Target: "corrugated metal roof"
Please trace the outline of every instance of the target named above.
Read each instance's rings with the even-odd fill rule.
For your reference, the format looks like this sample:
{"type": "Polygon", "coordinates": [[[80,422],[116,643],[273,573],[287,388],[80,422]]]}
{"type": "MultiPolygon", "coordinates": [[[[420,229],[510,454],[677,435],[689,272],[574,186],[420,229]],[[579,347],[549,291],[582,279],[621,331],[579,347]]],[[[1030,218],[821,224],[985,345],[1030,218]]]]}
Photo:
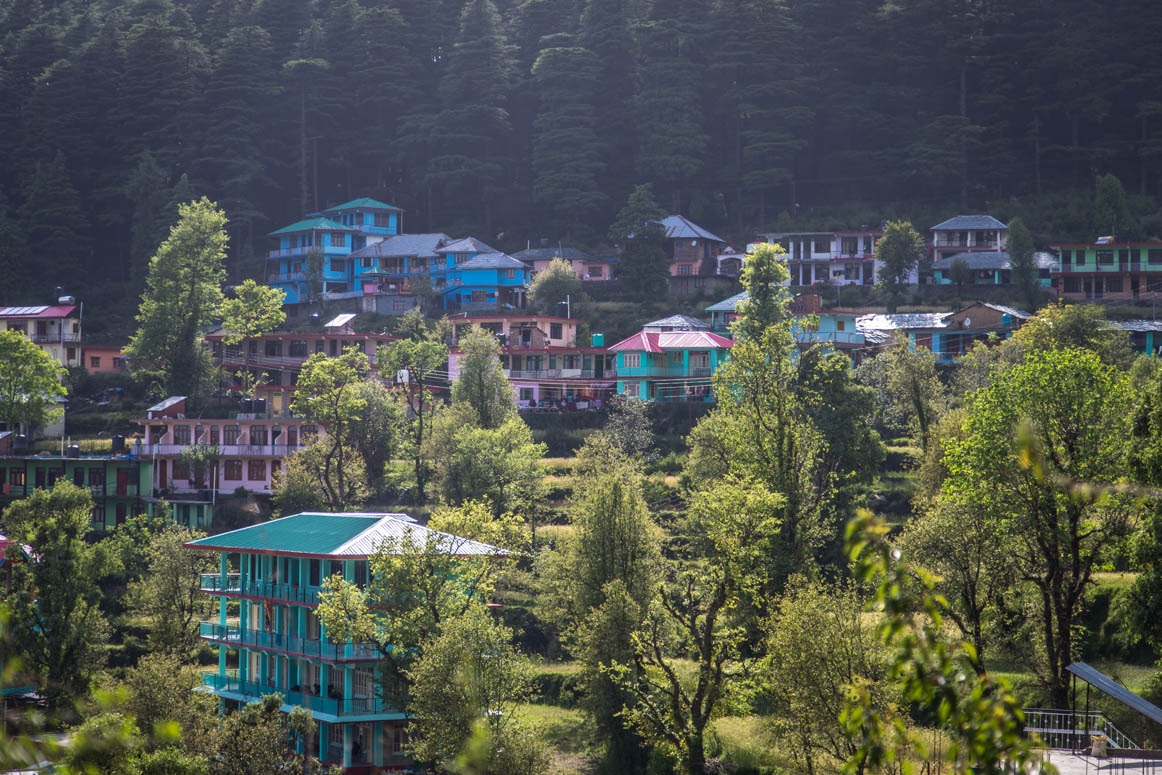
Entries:
{"type": "Polygon", "coordinates": [[[749,298],[748,291],[743,291],[722,301],[716,303],[707,307],[705,311],[710,312],[734,312],[739,304],[749,298]]]}
{"type": "Polygon", "coordinates": [[[146,410],[148,412],[159,412],[167,409],[182,401],[186,400],[187,396],[170,396],[162,401],[146,410]]]}
{"type": "Polygon", "coordinates": [[[519,260],[528,262],[536,260],[545,260],[559,257],[568,260],[592,260],[590,256],[579,249],[568,247],[557,247],[555,248],[537,248],[527,249],[516,253],[512,256],[519,260]]]}
{"type": "Polygon", "coordinates": [[[473,237],[467,237],[449,243],[439,248],[436,252],[443,253],[494,253],[499,252],[494,248],[473,237]]]}
{"type": "Polygon", "coordinates": [[[856,321],[857,330],[866,331],[886,331],[920,329],[938,329],[947,327],[947,318],[953,313],[908,313],[886,314],[872,314],[860,316],[856,321]]]}
{"type": "Polygon", "coordinates": [[[66,318],[76,310],[76,306],[67,305],[53,306],[40,305],[38,306],[13,306],[0,308],[0,317],[23,318],[66,318]]]}
{"type": "Polygon", "coordinates": [[[725,241],[689,220],[685,216],[677,215],[670,215],[660,221],[665,231],[667,239],[681,239],[685,238],[694,239],[699,238],[724,243],[725,241]]]}
{"type": "Polygon", "coordinates": [[[478,255],[471,259],[457,266],[460,269],[510,268],[527,268],[524,263],[506,254],[497,252],[491,252],[478,255]]]}
{"type": "Polygon", "coordinates": [[[1065,668],[1071,673],[1101,692],[1136,711],[1156,723],[1162,724],[1162,710],[1153,704],[1119,684],[1084,662],[1076,662],[1065,668]]]}
{"type": "Polygon", "coordinates": [[[979,305],[1001,312],[1003,314],[1007,314],[1022,320],[1026,320],[1032,317],[1031,313],[1013,307],[985,302],[980,302],[979,305]]]}
{"type": "Polygon", "coordinates": [[[658,333],[658,344],[663,350],[676,349],[730,348],[734,345],[732,340],[706,331],[676,331],[658,333]]]}
{"type": "Polygon", "coordinates": [[[699,319],[689,316],[679,314],[647,323],[643,327],[644,330],[658,329],[668,329],[692,330],[709,329],[711,326],[707,323],[699,319]]]}
{"type": "Polygon", "coordinates": [[[186,547],[220,551],[261,552],[329,557],[361,558],[371,555],[387,539],[426,541],[429,536],[435,536],[439,545],[450,553],[465,556],[487,556],[508,554],[505,550],[484,543],[439,532],[418,524],[407,514],[354,512],[350,513],[303,513],[188,542],[186,547]]]}
{"type": "Polygon", "coordinates": [[[1162,321],[1138,319],[1138,320],[1109,321],[1113,326],[1127,331],[1136,332],[1158,332],[1162,331],[1162,321]]]}
{"type": "Polygon", "coordinates": [[[324,323],[324,328],[336,328],[344,326],[356,317],[355,313],[344,313],[337,316],[325,324],[324,323]]]}
{"type": "Polygon", "coordinates": [[[438,256],[437,249],[451,238],[443,233],[423,233],[417,234],[393,235],[352,252],[352,257],[420,257],[429,258],[438,256]]]}
{"type": "Polygon", "coordinates": [[[641,331],[608,348],[609,351],[639,351],[658,353],[668,350],[695,349],[727,349],[733,346],[732,340],[706,331],[689,331],[659,332],[641,331]]]}
{"type": "Polygon", "coordinates": [[[302,220],[274,231],[267,233],[270,235],[276,235],[287,233],[315,230],[342,231],[357,231],[357,230],[340,224],[332,220],[325,217],[315,217],[302,220]]]}
{"type": "Polygon", "coordinates": [[[361,197],[332,207],[326,208],[323,212],[333,212],[342,210],[357,209],[378,209],[402,212],[401,208],[367,197],[361,197]]]}
{"type": "MultiPolygon", "coordinates": [[[[1008,252],[1002,251],[980,251],[959,253],[933,262],[933,269],[947,271],[956,260],[963,260],[972,270],[1002,269],[1006,270],[1011,268],[1011,258],[1008,252]]],[[[1057,265],[1057,260],[1053,255],[1042,251],[1034,252],[1034,264],[1039,269],[1054,269],[1057,265]]]]}
{"type": "Polygon", "coordinates": [[[1002,230],[1007,229],[1007,225],[990,215],[962,215],[953,217],[932,227],[932,230],[1002,230]]]}

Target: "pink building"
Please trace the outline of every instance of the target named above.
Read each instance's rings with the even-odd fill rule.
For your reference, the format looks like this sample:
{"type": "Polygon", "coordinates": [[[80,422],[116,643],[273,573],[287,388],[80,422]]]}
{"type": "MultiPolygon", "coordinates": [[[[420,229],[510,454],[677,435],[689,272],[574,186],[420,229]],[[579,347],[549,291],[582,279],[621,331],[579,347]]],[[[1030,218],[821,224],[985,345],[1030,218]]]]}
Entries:
{"type": "Polygon", "coordinates": [[[232,493],[240,487],[250,492],[267,494],[271,492],[275,475],[281,469],[283,459],[300,449],[322,431],[316,422],[265,410],[265,402],[242,405],[254,411],[233,413],[230,418],[192,418],[185,415],[186,397],[174,396],[150,408],[145,418],[136,421],[146,429],[141,455],[153,459],[153,490],[179,495],[199,493],[204,499],[216,492],[232,493]],[[183,453],[198,446],[216,448],[217,456],[200,471],[183,459],[183,453]]]}
{"type": "Polygon", "coordinates": [[[614,392],[615,382],[612,357],[605,351],[602,334],[593,334],[592,346],[580,347],[576,343],[579,319],[527,314],[523,315],[481,315],[453,317],[454,343],[449,355],[449,378],[452,382],[458,377],[461,354],[454,345],[472,325],[479,325],[502,338],[502,364],[521,408],[553,408],[581,409],[598,407],[614,392]]]}

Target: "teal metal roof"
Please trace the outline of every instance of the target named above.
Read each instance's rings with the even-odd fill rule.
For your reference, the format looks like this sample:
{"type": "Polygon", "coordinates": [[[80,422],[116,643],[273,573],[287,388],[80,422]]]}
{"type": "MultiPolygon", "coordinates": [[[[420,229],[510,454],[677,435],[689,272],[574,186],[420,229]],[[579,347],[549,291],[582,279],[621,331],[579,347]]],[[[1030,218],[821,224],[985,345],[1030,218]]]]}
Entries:
{"type": "Polygon", "coordinates": [[[267,551],[318,554],[328,554],[376,524],[383,515],[343,515],[319,513],[303,513],[192,541],[188,545],[192,547],[226,549],[238,551],[267,551]]]}
{"type": "Polygon", "coordinates": [[[361,197],[342,204],[327,208],[324,212],[332,212],[341,210],[358,209],[382,209],[402,212],[401,208],[367,197],[361,197]]]}
{"type": "Polygon", "coordinates": [[[410,541],[431,534],[437,536],[438,544],[450,553],[458,555],[506,555],[505,550],[479,542],[435,531],[418,524],[409,515],[398,513],[303,513],[188,542],[186,547],[231,552],[304,555],[319,557],[339,557],[352,559],[370,556],[387,539],[410,541]]]}
{"type": "Polygon", "coordinates": [[[357,231],[325,217],[315,217],[302,220],[269,233],[270,235],[315,230],[344,231],[357,231]]]}

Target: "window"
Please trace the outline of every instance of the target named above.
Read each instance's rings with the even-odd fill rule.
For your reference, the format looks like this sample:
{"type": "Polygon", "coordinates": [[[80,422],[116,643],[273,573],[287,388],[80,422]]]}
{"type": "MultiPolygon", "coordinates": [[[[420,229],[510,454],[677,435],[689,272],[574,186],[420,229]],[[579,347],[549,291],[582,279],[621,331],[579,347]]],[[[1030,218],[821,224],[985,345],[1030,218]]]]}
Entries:
{"type": "Polygon", "coordinates": [[[412,305],[410,300],[406,299],[397,298],[393,300],[393,311],[405,311],[411,308],[412,305]]]}
{"type": "Polygon", "coordinates": [[[1097,250],[1097,263],[1100,265],[1109,265],[1114,263],[1114,252],[1111,250],[1097,250]]]}
{"type": "Polygon", "coordinates": [[[241,427],[238,425],[225,425],[223,433],[223,443],[226,445],[238,445],[241,433],[241,427]]]}
{"type": "Polygon", "coordinates": [[[346,259],[332,258],[330,261],[330,267],[332,272],[346,272],[346,259]]]}
{"type": "Polygon", "coordinates": [[[90,364],[90,368],[94,368],[95,369],[100,368],[101,362],[101,358],[98,356],[91,356],[89,360],[90,364]]]}
{"type": "Polygon", "coordinates": [[[839,319],[836,323],[836,327],[837,331],[841,332],[845,331],[845,321],[839,319]]]}
{"type": "Polygon", "coordinates": [[[826,240],[814,240],[814,253],[830,253],[831,248],[830,241],[826,240]]]}
{"type": "Polygon", "coordinates": [[[623,368],[640,368],[640,353],[624,353],[622,357],[623,361],[623,368]]]}
{"type": "Polygon", "coordinates": [[[487,293],[482,290],[475,290],[471,292],[471,296],[470,298],[472,302],[485,302],[487,299],[487,293]]]}
{"type": "Polygon", "coordinates": [[[1065,293],[1080,293],[1081,289],[1080,278],[1074,277],[1064,278],[1063,291],[1065,293]]]}
{"type": "Polygon", "coordinates": [[[519,400],[528,402],[534,400],[534,390],[530,387],[523,387],[519,389],[519,400]]]}
{"type": "Polygon", "coordinates": [[[345,234],[341,233],[329,233],[329,245],[333,247],[341,247],[345,246],[345,234]]]}
{"type": "Polygon", "coordinates": [[[230,481],[242,481],[242,460],[226,460],[224,464],[224,479],[230,481]]]}
{"type": "Polygon", "coordinates": [[[26,324],[22,321],[20,322],[9,322],[6,329],[19,331],[22,333],[26,333],[26,324]]]}
{"type": "Polygon", "coordinates": [[[266,461],[262,460],[249,460],[247,466],[247,481],[264,481],[266,478],[266,461]]]}
{"type": "Polygon", "coordinates": [[[677,274],[680,276],[688,276],[692,274],[692,266],[689,264],[680,264],[677,268],[677,274]]]}
{"type": "Polygon", "coordinates": [[[1063,269],[1070,264],[1072,255],[1070,251],[1062,250],[1061,249],[1060,254],[1061,264],[1063,269]]]}
{"type": "Polygon", "coordinates": [[[1123,292],[1123,280],[1121,276],[1117,276],[1115,277],[1109,277],[1105,278],[1106,292],[1113,293],[1119,293],[1123,292]]]}
{"type": "Polygon", "coordinates": [[[76,360],[76,347],[68,347],[67,349],[66,360],[71,361],[76,360]]]}
{"type": "Polygon", "coordinates": [[[12,486],[17,486],[22,487],[25,485],[26,477],[26,471],[22,468],[14,468],[10,470],[9,481],[12,486]]]}
{"type": "Polygon", "coordinates": [[[173,434],[174,444],[181,445],[189,445],[191,442],[191,428],[187,425],[178,425],[173,427],[173,434]]]}
{"type": "Polygon", "coordinates": [[[307,358],[308,356],[307,344],[305,340],[291,340],[288,344],[288,354],[290,357],[307,358]]]}
{"type": "Polygon", "coordinates": [[[269,357],[278,357],[282,355],[282,342],[279,340],[266,340],[264,344],[264,354],[269,357]]]}
{"type": "Polygon", "coordinates": [[[212,445],[216,445],[219,443],[220,435],[220,431],[219,426],[214,425],[209,427],[209,443],[212,445]]]}
{"type": "Polygon", "coordinates": [[[1086,264],[1086,250],[1076,250],[1074,253],[1074,257],[1075,263],[1079,266],[1086,264]]]}
{"type": "Polygon", "coordinates": [[[559,323],[550,323],[550,338],[555,339],[559,339],[563,337],[563,324],[559,323]]]}
{"type": "Polygon", "coordinates": [[[1150,264],[1162,264],[1162,249],[1149,249],[1147,256],[1147,262],[1150,264]]]}
{"type": "Polygon", "coordinates": [[[670,361],[673,363],[683,363],[683,352],[679,351],[673,351],[670,356],[670,361]]]}
{"type": "Polygon", "coordinates": [[[640,393],[640,385],[636,382],[628,382],[624,384],[624,394],[628,397],[639,397],[640,393]]]}
{"type": "Polygon", "coordinates": [[[692,368],[703,369],[709,368],[710,358],[709,353],[705,352],[695,352],[690,354],[690,365],[692,368]]]}
{"type": "Polygon", "coordinates": [[[357,560],[353,562],[354,568],[354,583],[362,588],[367,586],[368,582],[368,576],[369,568],[367,560],[357,560]]]}
{"type": "Polygon", "coordinates": [[[369,257],[365,257],[361,259],[361,264],[362,268],[366,269],[373,268],[374,263],[374,259],[369,257]]]}
{"type": "Polygon", "coordinates": [[[100,468],[90,468],[88,471],[88,484],[91,486],[99,486],[104,484],[104,471],[100,468]]]}
{"type": "Polygon", "coordinates": [[[251,426],[249,430],[249,444],[263,446],[268,443],[268,427],[263,425],[258,426],[251,426]]]}
{"type": "Polygon", "coordinates": [[[390,214],[384,213],[373,213],[373,226],[385,228],[390,227],[390,214]]]}
{"type": "Polygon", "coordinates": [[[304,444],[313,439],[318,433],[317,426],[313,424],[305,424],[301,426],[301,434],[304,444]]]}

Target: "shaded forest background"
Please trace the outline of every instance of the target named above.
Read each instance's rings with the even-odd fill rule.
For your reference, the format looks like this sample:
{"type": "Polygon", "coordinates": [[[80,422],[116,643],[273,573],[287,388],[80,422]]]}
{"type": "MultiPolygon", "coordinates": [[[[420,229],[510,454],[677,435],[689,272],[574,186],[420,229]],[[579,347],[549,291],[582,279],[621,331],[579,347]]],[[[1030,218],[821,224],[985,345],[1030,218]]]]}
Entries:
{"type": "Polygon", "coordinates": [[[267,233],[313,209],[367,194],[405,208],[404,230],[472,234],[509,251],[544,238],[587,246],[602,245],[610,222],[634,184],[650,182],[662,204],[737,242],[776,225],[854,226],[884,217],[967,210],[1023,215],[1039,235],[1091,240],[1093,184],[1097,174],[1118,174],[1144,214],[1156,213],[1162,167],[1162,3],[1106,0],[401,0],[0,0],[0,302],[35,301],[58,285],[101,308],[133,310],[148,260],[176,215],[174,203],[203,193],[222,204],[230,217],[232,278],[262,277],[267,233]]]}

